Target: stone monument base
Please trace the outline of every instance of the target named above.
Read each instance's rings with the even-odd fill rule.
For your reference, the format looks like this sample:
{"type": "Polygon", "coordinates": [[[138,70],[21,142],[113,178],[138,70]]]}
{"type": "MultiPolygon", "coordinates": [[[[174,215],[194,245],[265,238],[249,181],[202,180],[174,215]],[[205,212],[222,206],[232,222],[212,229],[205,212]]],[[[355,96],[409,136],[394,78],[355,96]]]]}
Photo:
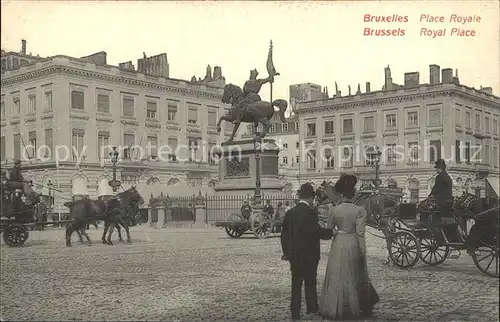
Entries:
{"type": "Polygon", "coordinates": [[[260,143],[255,144],[254,139],[245,139],[243,140],[233,141],[232,144],[226,142],[222,143],[220,152],[219,171],[220,181],[213,189],[216,191],[216,195],[239,195],[246,196],[255,194],[256,182],[256,148],[258,149],[260,157],[260,169],[261,195],[278,194],[282,192],[284,185],[278,178],[278,158],[279,148],[273,139],[265,139],[260,143]]]}

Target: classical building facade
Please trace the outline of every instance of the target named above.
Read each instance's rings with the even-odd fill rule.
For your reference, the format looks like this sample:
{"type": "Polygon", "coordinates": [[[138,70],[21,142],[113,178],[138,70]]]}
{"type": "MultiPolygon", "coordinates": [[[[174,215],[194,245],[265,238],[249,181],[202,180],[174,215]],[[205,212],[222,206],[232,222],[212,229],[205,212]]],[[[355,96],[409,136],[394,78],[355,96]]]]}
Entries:
{"type": "MultiPolygon", "coordinates": [[[[222,88],[225,83],[220,67],[215,67],[216,73],[196,82],[169,78],[169,68],[166,54],[138,59],[138,70],[129,61],[116,66],[107,65],[105,51],[84,57],[76,58],[59,55],[19,65],[7,65],[2,74],[1,87],[1,152],[2,168],[10,168],[14,159],[22,159],[23,174],[45,188],[50,180],[53,186],[56,206],[71,198],[72,183],[76,177],[84,177],[87,183],[88,195],[94,198],[101,176],[111,177],[110,150],[115,145],[120,153],[117,165],[118,178],[125,186],[136,185],[139,189],[147,185],[158,185],[158,195],[162,186],[179,182],[194,186],[215,184],[218,176],[216,161],[209,153],[232,133],[231,123],[224,124],[221,133],[216,132],[216,123],[229,107],[221,103],[222,88]]],[[[9,52],[9,60],[15,53],[9,52]]]]}
{"type": "Polygon", "coordinates": [[[381,91],[370,91],[370,84],[366,83],[366,91],[362,93],[359,84],[357,90],[344,95],[336,88],[334,97],[298,103],[299,139],[305,145],[300,151],[303,158],[300,163],[299,172],[301,179],[319,183],[325,179],[335,180],[344,172],[355,173],[363,180],[374,179],[375,150],[380,149],[380,174],[383,184],[403,188],[407,200],[415,201],[427,196],[434,183],[435,171],[433,167],[437,158],[445,158],[448,170],[453,179],[455,192],[482,187],[486,176],[498,180],[499,167],[500,98],[492,94],[491,88],[474,89],[460,84],[457,75],[450,69],[442,69],[436,65],[430,65],[430,84],[421,84],[418,72],[405,74],[404,85],[393,84],[390,68],[385,69],[385,84],[381,91]]]}

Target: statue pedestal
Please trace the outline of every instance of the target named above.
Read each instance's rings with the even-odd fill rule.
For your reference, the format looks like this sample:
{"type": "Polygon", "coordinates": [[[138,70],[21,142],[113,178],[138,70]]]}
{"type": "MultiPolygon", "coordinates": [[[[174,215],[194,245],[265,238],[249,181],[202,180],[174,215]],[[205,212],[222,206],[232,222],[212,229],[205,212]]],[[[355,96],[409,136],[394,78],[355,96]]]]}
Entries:
{"type": "Polygon", "coordinates": [[[256,153],[255,148],[257,146],[260,156],[260,169],[261,195],[276,194],[281,193],[284,186],[278,179],[278,158],[279,148],[273,139],[264,139],[261,144],[257,143],[255,146],[253,139],[235,141],[231,144],[224,142],[221,146],[219,166],[219,183],[213,188],[217,195],[241,195],[245,196],[249,195],[254,196],[256,187],[256,161],[255,157],[256,153]]]}

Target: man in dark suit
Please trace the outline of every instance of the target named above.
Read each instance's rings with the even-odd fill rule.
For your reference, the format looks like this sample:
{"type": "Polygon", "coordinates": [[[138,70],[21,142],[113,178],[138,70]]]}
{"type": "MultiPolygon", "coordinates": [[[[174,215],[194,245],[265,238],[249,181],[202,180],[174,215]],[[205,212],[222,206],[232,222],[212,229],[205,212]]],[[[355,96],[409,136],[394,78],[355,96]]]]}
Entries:
{"type": "Polygon", "coordinates": [[[437,172],[437,175],[435,179],[435,183],[431,191],[430,195],[435,197],[437,206],[438,206],[442,216],[445,217],[453,217],[452,211],[453,203],[452,180],[446,171],[446,165],[444,159],[438,159],[435,164],[435,168],[437,172]]]}
{"type": "Polygon", "coordinates": [[[299,193],[299,201],[296,206],[288,211],[285,215],[282,226],[281,241],[283,255],[282,259],[290,262],[292,281],[291,310],[293,320],[299,320],[301,303],[302,281],[305,283],[305,292],[307,313],[316,313],[318,310],[318,303],[316,286],[317,284],[317,269],[320,256],[320,239],[332,239],[332,230],[325,229],[321,228],[318,222],[318,210],[311,208],[315,194],[314,189],[310,183],[305,183],[300,188],[299,193]]]}

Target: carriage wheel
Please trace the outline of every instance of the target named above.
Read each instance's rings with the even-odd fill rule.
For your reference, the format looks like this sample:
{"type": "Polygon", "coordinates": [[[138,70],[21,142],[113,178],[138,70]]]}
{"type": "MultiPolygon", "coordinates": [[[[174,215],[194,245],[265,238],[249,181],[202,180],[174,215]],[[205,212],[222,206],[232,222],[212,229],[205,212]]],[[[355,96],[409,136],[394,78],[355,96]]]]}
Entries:
{"type": "Polygon", "coordinates": [[[432,233],[427,236],[419,238],[421,252],[420,253],[420,259],[425,263],[432,266],[436,266],[442,264],[446,260],[450,253],[450,249],[448,245],[440,245],[432,233]]]}
{"type": "Polygon", "coordinates": [[[399,231],[390,237],[389,242],[389,255],[394,264],[402,268],[409,268],[413,266],[418,262],[420,251],[420,246],[416,237],[412,234],[408,232],[403,231],[399,231]]]}
{"type": "Polygon", "coordinates": [[[7,227],[6,227],[3,233],[3,239],[6,244],[10,246],[20,246],[24,244],[28,238],[29,234],[29,233],[25,227],[21,225],[12,225],[7,227]]]}
{"type": "Polygon", "coordinates": [[[251,219],[251,228],[255,236],[262,239],[263,238],[267,238],[270,232],[272,224],[272,220],[270,216],[268,214],[264,213],[260,213],[258,214],[254,214],[251,219]]]}
{"type": "Polygon", "coordinates": [[[246,220],[240,215],[238,214],[230,214],[226,219],[227,227],[226,225],[225,230],[228,236],[232,238],[238,238],[242,236],[246,230],[241,228],[236,228],[236,223],[240,223],[246,220]]]}
{"type": "Polygon", "coordinates": [[[492,243],[487,243],[478,237],[476,240],[476,246],[472,255],[474,263],[479,270],[485,274],[489,276],[499,278],[499,239],[497,234],[494,238],[492,243]]]}

